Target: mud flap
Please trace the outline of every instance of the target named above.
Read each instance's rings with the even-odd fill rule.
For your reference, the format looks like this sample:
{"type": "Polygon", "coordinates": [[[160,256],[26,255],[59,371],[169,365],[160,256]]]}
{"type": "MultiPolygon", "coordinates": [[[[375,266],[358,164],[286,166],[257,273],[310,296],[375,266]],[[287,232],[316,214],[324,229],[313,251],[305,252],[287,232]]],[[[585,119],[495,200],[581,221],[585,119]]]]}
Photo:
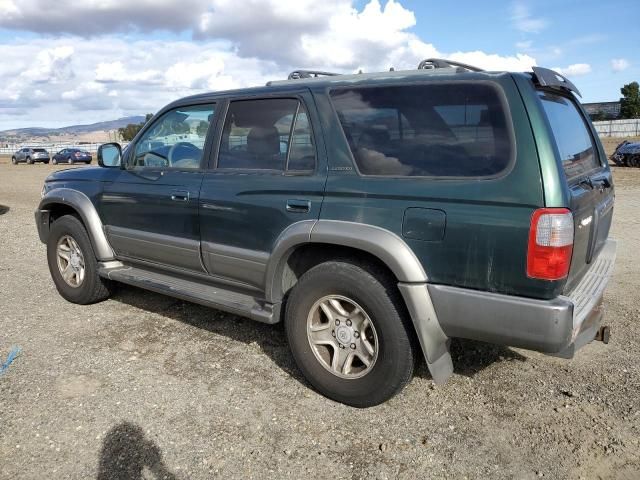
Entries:
{"type": "Polygon", "coordinates": [[[430,372],[436,384],[443,384],[453,375],[453,366],[449,348],[450,340],[441,328],[426,284],[415,284],[399,283],[398,286],[408,308],[430,372]]]}

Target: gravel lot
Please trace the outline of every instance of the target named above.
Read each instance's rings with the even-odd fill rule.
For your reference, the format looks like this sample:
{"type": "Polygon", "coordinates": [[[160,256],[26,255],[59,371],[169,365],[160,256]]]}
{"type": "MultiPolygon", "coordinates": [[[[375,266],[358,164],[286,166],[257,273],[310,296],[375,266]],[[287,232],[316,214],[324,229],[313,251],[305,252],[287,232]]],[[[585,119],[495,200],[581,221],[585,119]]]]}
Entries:
{"type": "Polygon", "coordinates": [[[640,478],[640,257],[640,170],[616,169],[617,200],[613,235],[620,240],[616,274],[606,296],[607,320],[612,332],[611,344],[592,343],[571,362],[522,350],[497,347],[469,341],[454,343],[455,376],[445,386],[435,386],[423,364],[406,391],[382,406],[362,411],[334,403],[311,390],[295,367],[280,326],[269,326],[125,286],[112,299],[97,305],[83,307],[66,303],[56,292],[47,270],[45,248],[38,240],[33,216],[44,177],[58,167],[50,165],[9,165],[6,158],[0,161],[0,204],[10,207],[4,214],[0,207],[0,365],[15,344],[23,351],[0,377],[0,478],[75,478],[121,479],[152,478],[422,478],[640,478]]]}

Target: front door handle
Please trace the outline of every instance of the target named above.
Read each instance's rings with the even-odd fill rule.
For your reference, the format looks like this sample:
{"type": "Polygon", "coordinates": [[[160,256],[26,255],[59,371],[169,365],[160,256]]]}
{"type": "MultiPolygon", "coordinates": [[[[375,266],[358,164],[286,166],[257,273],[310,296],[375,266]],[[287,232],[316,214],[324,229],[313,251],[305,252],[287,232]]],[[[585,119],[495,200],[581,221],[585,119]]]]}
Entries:
{"type": "Polygon", "coordinates": [[[291,199],[286,202],[286,211],[294,213],[308,213],[311,208],[311,202],[307,200],[301,200],[291,199]]]}
{"type": "Polygon", "coordinates": [[[190,195],[188,191],[173,191],[171,195],[171,199],[172,201],[185,202],[189,201],[190,195]]]}

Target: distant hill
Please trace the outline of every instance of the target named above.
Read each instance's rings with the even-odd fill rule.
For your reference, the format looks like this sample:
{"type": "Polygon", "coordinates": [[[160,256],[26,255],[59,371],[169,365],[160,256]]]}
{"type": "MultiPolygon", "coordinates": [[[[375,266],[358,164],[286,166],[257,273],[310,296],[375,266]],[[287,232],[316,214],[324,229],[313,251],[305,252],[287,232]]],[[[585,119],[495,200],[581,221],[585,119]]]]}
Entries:
{"type": "Polygon", "coordinates": [[[82,125],[75,125],[59,128],[47,128],[33,127],[16,129],[10,130],[0,131],[0,139],[35,137],[45,137],[63,135],[75,135],[103,131],[115,130],[119,128],[124,127],[129,124],[135,124],[144,122],[146,116],[131,116],[114,120],[82,125]]]}

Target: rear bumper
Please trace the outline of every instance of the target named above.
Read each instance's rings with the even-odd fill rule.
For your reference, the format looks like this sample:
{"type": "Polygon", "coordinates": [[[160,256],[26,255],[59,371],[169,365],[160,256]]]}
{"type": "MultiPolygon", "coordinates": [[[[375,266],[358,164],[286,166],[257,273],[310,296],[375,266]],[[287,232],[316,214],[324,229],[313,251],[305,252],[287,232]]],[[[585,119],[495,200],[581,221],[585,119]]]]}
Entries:
{"type": "Polygon", "coordinates": [[[583,278],[571,293],[551,300],[542,300],[498,294],[440,285],[429,285],[429,290],[441,328],[447,336],[465,338],[534,350],[569,358],[580,348],[593,340],[598,330],[603,315],[602,298],[612,272],[616,255],[616,242],[609,239],[583,278]]]}

